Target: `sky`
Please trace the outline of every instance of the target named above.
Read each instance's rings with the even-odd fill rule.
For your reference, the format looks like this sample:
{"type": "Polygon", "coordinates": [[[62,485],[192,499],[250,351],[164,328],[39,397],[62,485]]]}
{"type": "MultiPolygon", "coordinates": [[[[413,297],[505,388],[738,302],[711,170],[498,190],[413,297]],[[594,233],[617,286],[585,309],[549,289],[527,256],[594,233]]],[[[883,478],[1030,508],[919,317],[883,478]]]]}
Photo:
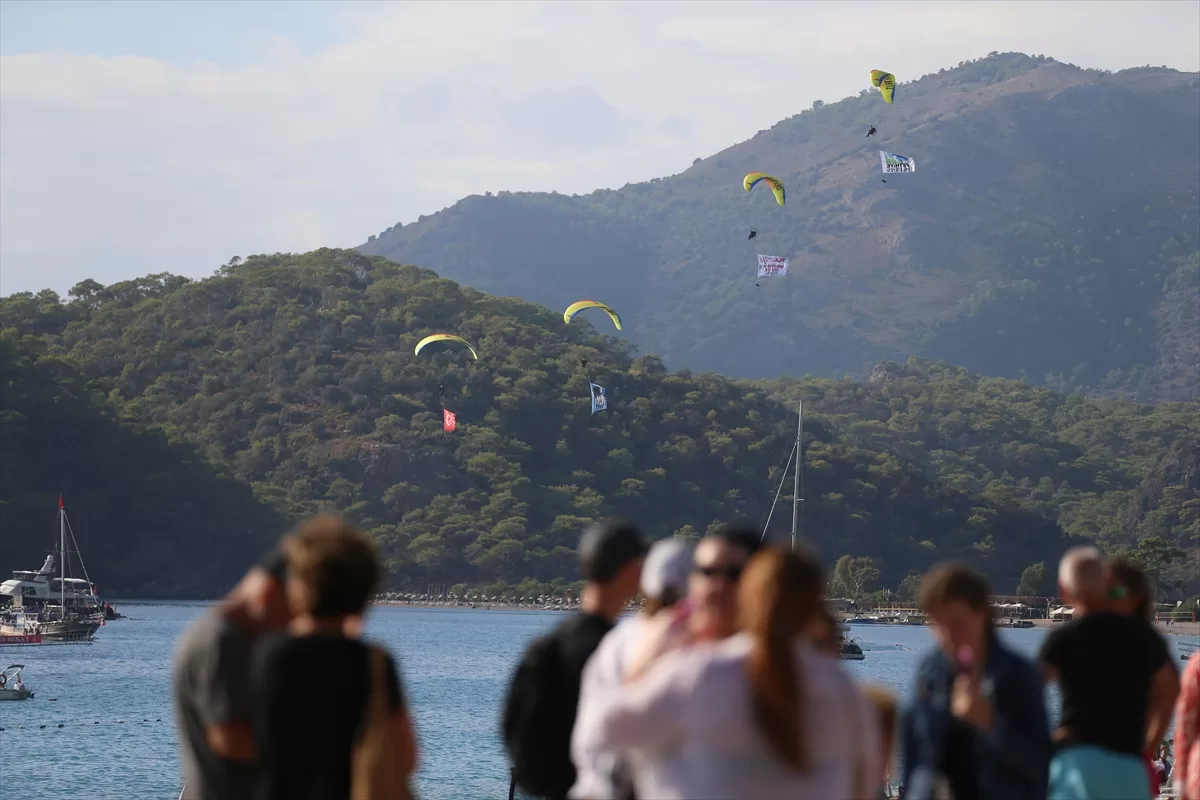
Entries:
{"type": "Polygon", "coordinates": [[[999,50],[1045,55],[1082,66],[1115,70],[1148,64],[1200,71],[1200,1],[948,2],[513,2],[352,2],[224,0],[112,1],[0,0],[0,294],[51,288],[61,293],[88,277],[107,284],[160,271],[204,278],[233,256],[355,246],[399,221],[407,224],[470,195],[499,190],[583,193],[672,174],[822,100],[830,103],[859,92],[871,68],[888,68],[903,81],[999,50]]]}

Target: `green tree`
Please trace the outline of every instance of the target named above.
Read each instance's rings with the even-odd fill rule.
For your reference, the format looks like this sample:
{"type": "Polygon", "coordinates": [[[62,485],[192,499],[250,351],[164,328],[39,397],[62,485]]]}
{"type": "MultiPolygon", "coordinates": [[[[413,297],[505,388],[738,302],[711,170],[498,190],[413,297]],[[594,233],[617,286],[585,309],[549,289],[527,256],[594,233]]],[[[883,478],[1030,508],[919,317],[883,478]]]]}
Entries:
{"type": "Polygon", "coordinates": [[[1050,590],[1047,578],[1045,562],[1038,562],[1026,568],[1022,573],[1016,589],[1016,595],[1021,596],[1040,597],[1047,596],[1050,590]]]}
{"type": "Polygon", "coordinates": [[[879,579],[881,574],[871,557],[852,557],[845,554],[836,561],[834,572],[834,584],[842,594],[852,599],[858,599],[870,591],[872,587],[879,579]]]}

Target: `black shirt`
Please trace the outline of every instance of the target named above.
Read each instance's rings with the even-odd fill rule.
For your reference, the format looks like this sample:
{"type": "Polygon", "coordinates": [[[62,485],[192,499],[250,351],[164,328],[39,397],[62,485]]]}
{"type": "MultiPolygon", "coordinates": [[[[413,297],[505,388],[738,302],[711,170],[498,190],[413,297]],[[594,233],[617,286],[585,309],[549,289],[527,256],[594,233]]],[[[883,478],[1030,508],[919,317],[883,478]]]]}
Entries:
{"type": "Polygon", "coordinates": [[[563,661],[564,675],[561,700],[563,713],[561,724],[566,734],[552,758],[563,765],[564,778],[569,777],[566,788],[574,784],[576,772],[570,757],[570,740],[576,718],[583,669],[605,635],[614,627],[614,623],[598,615],[582,613],[568,617],[556,628],[553,635],[557,639],[563,661]]]}
{"type": "MultiPolygon", "coordinates": [[[[265,639],[256,650],[252,678],[254,688],[255,728],[263,774],[259,795],[262,800],[337,800],[350,797],[351,756],[366,709],[370,683],[369,660],[370,648],[362,641],[327,635],[295,637],[284,634],[265,639]]],[[[388,657],[386,671],[390,709],[397,713],[404,705],[395,663],[388,657]]]]}
{"type": "Polygon", "coordinates": [[[940,770],[952,787],[954,800],[978,800],[979,794],[977,775],[978,769],[975,757],[976,731],[970,724],[951,716],[948,725],[942,762],[940,770]]]}
{"type": "Polygon", "coordinates": [[[1066,743],[1097,746],[1117,753],[1141,756],[1145,738],[1147,713],[1152,677],[1163,665],[1172,663],[1165,641],[1146,620],[1109,613],[1094,613],[1065,624],[1049,633],[1043,645],[1039,660],[1057,671],[1063,701],[1061,725],[1067,729],[1066,743]]]}

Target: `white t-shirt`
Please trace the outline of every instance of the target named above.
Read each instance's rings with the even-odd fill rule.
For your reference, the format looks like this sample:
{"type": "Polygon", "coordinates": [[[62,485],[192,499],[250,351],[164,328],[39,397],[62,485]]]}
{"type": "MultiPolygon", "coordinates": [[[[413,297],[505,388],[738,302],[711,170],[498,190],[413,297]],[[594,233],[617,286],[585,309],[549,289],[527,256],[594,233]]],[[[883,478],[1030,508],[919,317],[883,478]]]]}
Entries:
{"type": "Polygon", "coordinates": [[[666,655],[641,679],[592,701],[587,723],[596,727],[586,735],[593,747],[612,752],[634,751],[652,763],[663,754],[666,762],[657,765],[655,786],[648,793],[639,782],[638,793],[661,800],[725,800],[739,797],[760,800],[858,800],[877,796],[881,772],[880,733],[873,707],[835,658],[823,655],[804,642],[796,644],[795,657],[806,699],[804,724],[812,767],[804,774],[792,771],[773,755],[754,722],[745,665],[752,639],[743,633],[720,643],[700,645],[666,655]]]}
{"type": "Polygon", "coordinates": [[[576,720],[571,742],[571,756],[577,772],[577,779],[568,796],[576,800],[612,800],[611,772],[616,762],[616,753],[604,748],[599,740],[595,711],[605,697],[620,691],[631,656],[646,630],[648,618],[639,614],[622,621],[604,637],[586,664],[582,674],[576,720]]]}

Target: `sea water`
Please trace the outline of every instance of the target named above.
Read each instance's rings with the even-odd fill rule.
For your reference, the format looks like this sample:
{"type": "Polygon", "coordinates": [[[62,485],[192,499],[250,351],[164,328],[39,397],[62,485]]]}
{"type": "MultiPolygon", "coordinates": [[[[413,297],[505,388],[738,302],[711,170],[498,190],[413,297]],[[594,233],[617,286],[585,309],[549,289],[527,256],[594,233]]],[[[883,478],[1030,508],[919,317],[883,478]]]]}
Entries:
{"type": "MultiPolygon", "coordinates": [[[[176,799],[182,784],[170,693],[170,662],[174,643],[185,626],[205,609],[203,604],[159,603],[122,603],[128,619],[107,623],[90,645],[0,647],[0,662],[25,664],[24,681],[37,693],[29,701],[0,703],[0,796],[25,800],[84,798],[91,800],[176,799]]],[[[384,606],[370,612],[368,635],[388,646],[400,665],[402,682],[419,737],[420,767],[414,784],[419,797],[429,800],[495,800],[507,797],[508,771],[498,733],[500,705],[508,680],[526,644],[562,618],[561,613],[458,609],[424,609],[384,606]]],[[[921,627],[873,625],[852,627],[850,635],[864,647],[865,661],[843,663],[862,680],[885,685],[906,696],[917,654],[932,643],[929,629],[921,627]]],[[[1005,630],[1001,635],[1021,652],[1033,656],[1046,632],[1041,629],[1005,630]]],[[[313,692],[337,692],[341,676],[314,667],[313,692]]]]}

